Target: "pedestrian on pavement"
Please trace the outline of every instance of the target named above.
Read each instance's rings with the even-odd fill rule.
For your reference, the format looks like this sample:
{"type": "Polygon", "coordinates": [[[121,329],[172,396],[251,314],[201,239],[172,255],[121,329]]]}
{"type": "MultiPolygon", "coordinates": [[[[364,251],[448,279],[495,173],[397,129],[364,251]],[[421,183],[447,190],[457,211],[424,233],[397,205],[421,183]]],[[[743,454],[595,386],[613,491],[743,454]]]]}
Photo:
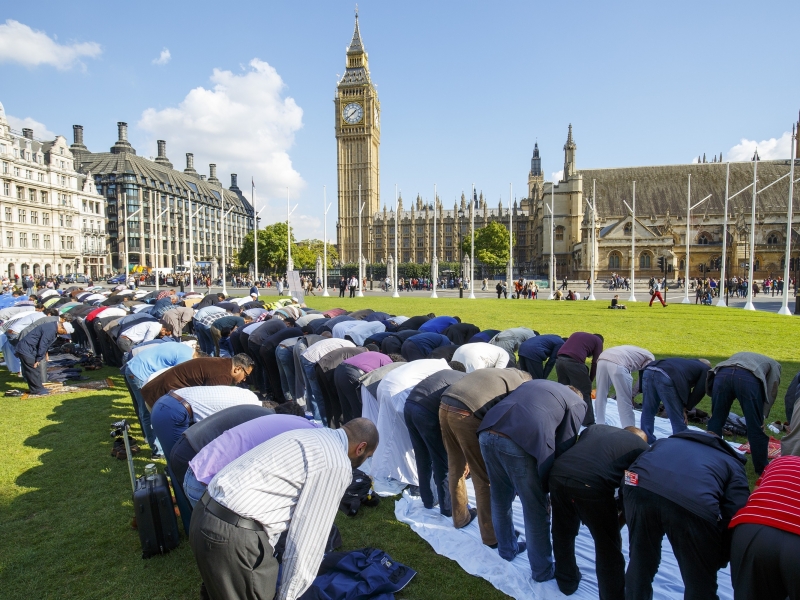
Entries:
{"type": "Polygon", "coordinates": [[[666,303],[661,293],[663,286],[662,281],[660,278],[652,285],[651,292],[651,298],[649,306],[652,306],[654,300],[658,299],[665,308],[666,303]]]}

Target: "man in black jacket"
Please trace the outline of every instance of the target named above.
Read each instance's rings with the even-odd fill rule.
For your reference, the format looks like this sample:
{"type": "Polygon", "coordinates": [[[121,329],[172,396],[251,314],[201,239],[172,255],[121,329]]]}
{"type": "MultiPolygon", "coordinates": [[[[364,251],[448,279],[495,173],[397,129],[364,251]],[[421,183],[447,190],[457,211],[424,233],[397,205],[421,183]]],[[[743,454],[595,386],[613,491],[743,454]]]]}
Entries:
{"type": "Polygon", "coordinates": [[[654,420],[660,403],[664,405],[674,433],[679,433],[687,429],[687,412],[695,407],[704,397],[706,389],[706,381],[710,367],[710,362],[704,359],[668,358],[651,362],[644,370],[642,376],[643,403],[641,419],[641,428],[647,435],[649,444],[655,442],[654,429],[654,420]]]}
{"type": "Polygon", "coordinates": [[[728,563],[730,555],[730,537],[727,527],[736,512],[744,506],[749,496],[749,487],[743,460],[725,441],[714,434],[687,430],[656,442],[650,450],[641,454],[625,473],[623,481],[624,508],[629,531],[629,547],[630,559],[625,580],[625,600],[639,600],[653,597],[652,583],[659,566],[663,534],[667,535],[680,568],[685,588],[684,598],[688,600],[703,600],[717,598],[717,571],[728,563]]]}
{"type": "Polygon", "coordinates": [[[575,542],[581,522],[587,526],[594,540],[596,568],[600,600],[624,598],[625,578],[625,564],[620,533],[621,522],[618,516],[618,503],[614,492],[619,487],[625,471],[640,454],[649,449],[644,432],[636,427],[619,428],[598,423],[585,429],[574,446],[556,459],[549,480],[552,514],[553,549],[556,565],[555,577],[562,594],[571,595],[577,590],[581,577],[575,556],[575,542]]]}
{"type": "Polygon", "coordinates": [[[18,340],[15,351],[20,360],[23,377],[28,384],[30,394],[37,395],[45,395],[51,392],[42,385],[47,379],[47,362],[46,358],[48,350],[55,341],[58,335],[67,335],[73,332],[72,324],[66,321],[67,315],[63,315],[55,321],[43,319],[41,324],[37,324],[18,340]]]}

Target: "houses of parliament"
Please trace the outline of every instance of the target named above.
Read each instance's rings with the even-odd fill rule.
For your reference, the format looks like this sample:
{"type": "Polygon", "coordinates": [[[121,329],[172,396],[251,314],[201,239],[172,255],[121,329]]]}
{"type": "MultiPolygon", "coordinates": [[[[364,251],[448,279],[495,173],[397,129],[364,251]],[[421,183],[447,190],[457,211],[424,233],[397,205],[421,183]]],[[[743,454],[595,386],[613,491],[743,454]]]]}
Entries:
{"type": "MultiPolygon", "coordinates": [[[[551,217],[557,278],[588,279],[593,256],[598,277],[615,272],[627,275],[633,262],[637,278],[659,276],[658,259],[664,256],[673,276],[683,276],[686,258],[687,206],[710,197],[693,211],[688,229],[690,276],[719,276],[723,242],[726,184],[729,196],[727,227],[727,275],[746,275],[751,256],[749,242],[751,215],[754,162],[722,163],[722,156],[689,164],[593,169],[578,169],[577,145],[571,124],[565,140],[563,172],[560,181],[545,182],[539,146],[535,143],[528,173],[527,197],[513,203],[514,276],[547,276],[551,257],[551,217]],[[595,201],[595,253],[591,247],[592,218],[586,200],[595,201]],[[632,204],[634,181],[636,185],[636,223],[624,203],[632,204]],[[635,236],[635,256],[631,251],[631,236],[635,236]]],[[[401,197],[397,216],[393,207],[381,206],[379,157],[381,109],[356,15],[354,33],[346,54],[346,70],[337,85],[334,103],[337,147],[338,204],[337,244],[342,263],[358,262],[359,218],[361,222],[363,259],[369,263],[387,263],[395,254],[395,218],[398,217],[398,262],[430,263],[433,257],[434,218],[436,222],[436,254],[440,261],[464,263],[460,242],[468,235],[472,211],[476,230],[496,220],[508,227],[510,209],[499,204],[494,208],[482,193],[462,198],[449,207],[437,197],[431,205],[418,196],[406,206],[401,197]]],[[[756,278],[783,275],[789,188],[790,160],[758,160],[754,270],[756,278]]],[[[795,200],[792,221],[792,271],[800,269],[800,211],[795,200]]],[[[491,276],[491,272],[476,265],[475,277],[491,276]]],[[[795,153],[800,154],[800,140],[795,153]]]]}

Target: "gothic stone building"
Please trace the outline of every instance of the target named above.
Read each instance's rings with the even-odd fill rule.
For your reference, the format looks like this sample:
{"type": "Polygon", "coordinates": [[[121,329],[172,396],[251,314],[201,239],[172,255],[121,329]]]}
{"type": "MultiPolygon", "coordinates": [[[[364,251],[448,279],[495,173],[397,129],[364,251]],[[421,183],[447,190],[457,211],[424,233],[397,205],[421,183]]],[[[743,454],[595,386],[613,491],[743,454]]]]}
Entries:
{"type": "MultiPolygon", "coordinates": [[[[719,276],[723,239],[726,178],[729,192],[727,274],[746,276],[750,259],[749,236],[753,192],[754,162],[729,163],[730,175],[727,179],[728,163],[717,161],[680,165],[578,170],[576,162],[577,149],[570,126],[566,144],[563,177],[558,183],[544,183],[540,177],[530,176],[528,204],[534,236],[533,269],[547,275],[550,256],[550,215],[546,205],[554,204],[554,251],[557,277],[587,279],[590,273],[592,218],[587,203],[596,194],[596,234],[595,271],[600,278],[615,272],[628,276],[633,262],[637,279],[658,276],[658,258],[663,256],[672,270],[670,278],[685,274],[687,223],[687,199],[693,205],[709,198],[692,211],[689,226],[689,276],[719,276]],[[634,181],[636,185],[636,225],[624,203],[632,204],[634,181]],[[636,255],[631,255],[631,233],[635,236],[636,255]]],[[[754,270],[757,279],[783,274],[789,187],[790,160],[758,161],[754,270]]],[[[800,212],[795,201],[793,213],[793,259],[799,257],[797,241],[800,212]]]]}
{"type": "Polygon", "coordinates": [[[253,229],[253,208],[238,189],[236,173],[231,175],[231,186],[226,190],[216,176],[216,165],[210,164],[208,178],[196,172],[192,153],[186,153],[186,168],[182,171],[176,170],[166,155],[166,141],[158,140],[158,155],[152,160],[138,155],[127,139],[127,124],[120,122],[118,126],[118,140],[108,152],[92,153],[83,145],[83,127],[74,125],[74,142],[70,149],[82,172],[93,178],[97,191],[107,202],[109,251],[113,268],[119,270],[125,269],[125,231],[127,214],[127,260],[130,265],[173,267],[187,263],[190,257],[190,239],[193,244],[193,258],[195,265],[216,276],[220,267],[224,248],[226,263],[230,264],[241,246],[245,235],[253,229]]]}

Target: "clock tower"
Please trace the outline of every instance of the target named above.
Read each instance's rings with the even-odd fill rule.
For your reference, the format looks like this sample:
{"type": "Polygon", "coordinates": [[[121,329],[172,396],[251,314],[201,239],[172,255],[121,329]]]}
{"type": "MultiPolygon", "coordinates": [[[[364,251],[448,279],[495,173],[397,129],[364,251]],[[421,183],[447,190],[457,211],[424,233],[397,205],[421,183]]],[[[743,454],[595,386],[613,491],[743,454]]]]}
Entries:
{"type": "Polygon", "coordinates": [[[356,13],[354,33],[346,54],[346,70],[337,85],[335,100],[335,126],[337,146],[338,209],[337,242],[340,260],[345,263],[357,263],[358,257],[359,184],[361,202],[364,207],[361,213],[362,239],[362,253],[367,262],[373,262],[373,246],[370,242],[370,225],[379,208],[379,156],[380,134],[380,106],[376,90],[371,80],[368,64],[368,57],[363,45],[359,29],[358,14],[356,13]]]}

